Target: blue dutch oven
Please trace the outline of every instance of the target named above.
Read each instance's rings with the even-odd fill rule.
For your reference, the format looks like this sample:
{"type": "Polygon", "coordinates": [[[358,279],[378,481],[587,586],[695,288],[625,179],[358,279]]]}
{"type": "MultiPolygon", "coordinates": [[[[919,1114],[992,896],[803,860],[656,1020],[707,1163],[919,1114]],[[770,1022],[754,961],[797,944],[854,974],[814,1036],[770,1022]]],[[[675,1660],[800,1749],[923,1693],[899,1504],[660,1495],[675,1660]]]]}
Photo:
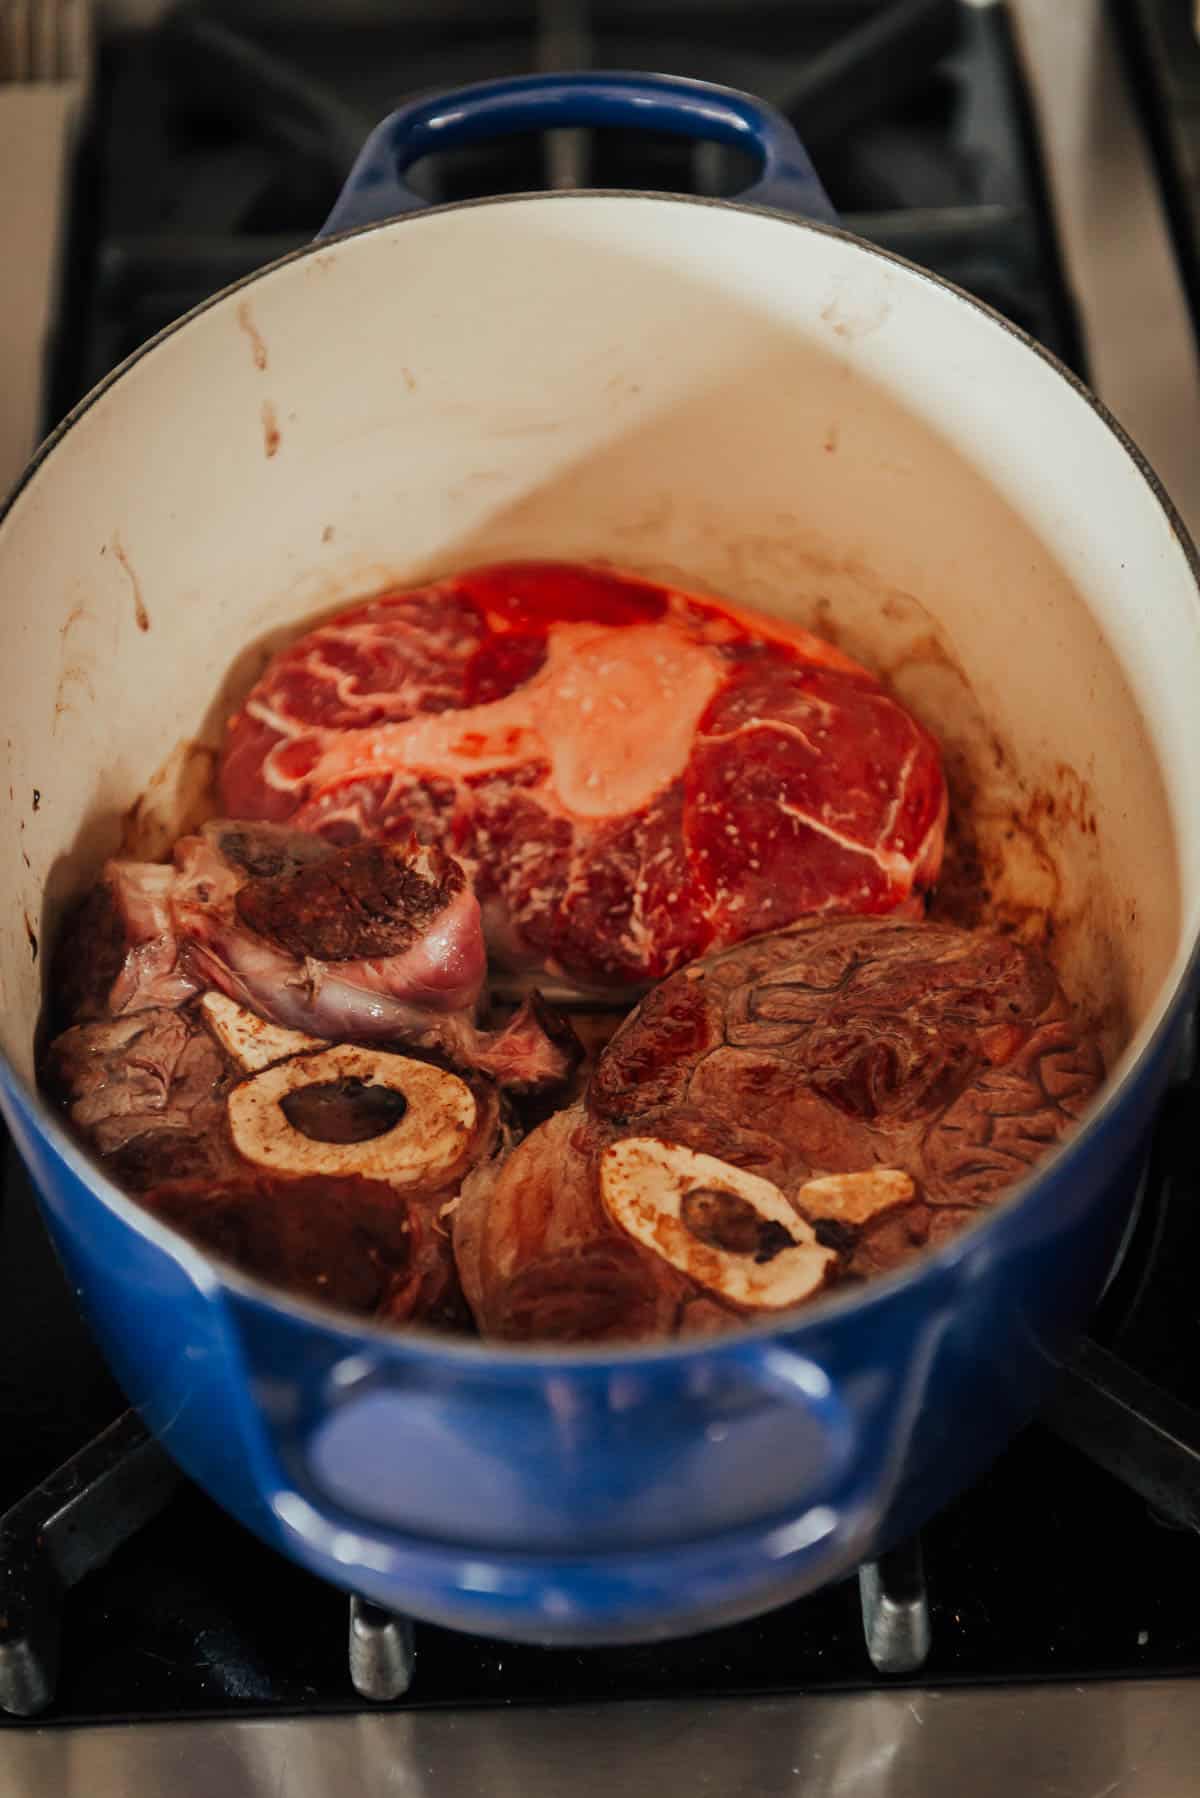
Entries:
{"type": "Polygon", "coordinates": [[[1131,1210],[1143,1147],[1193,988],[1200,845],[1194,694],[1200,690],[1200,625],[1194,552],[1152,476],[1103,409],[1037,347],[964,294],[844,234],[792,128],[749,97],[667,77],[596,74],[498,82],[402,107],[367,142],[319,243],[218,296],[147,345],[85,400],[41,449],[0,520],[1,642],[13,684],[6,712],[10,897],[3,923],[3,1108],[80,1301],[129,1397],[180,1465],[250,1529],[315,1572],[399,1612],[501,1637],[578,1644],[712,1627],[811,1591],[902,1537],[973,1479],[1032,1412],[1103,1285],[1131,1210]],[[1052,842],[1063,976],[1109,1032],[1113,1075],[1086,1126],[1031,1179],[956,1240],[899,1273],[729,1338],[617,1352],[525,1352],[380,1330],[280,1295],[195,1250],[115,1191],[36,1094],[31,1067],[44,961],[30,953],[119,836],[119,816],[159,769],[138,818],[166,844],[224,708],[253,672],[242,651],[379,582],[514,552],[609,556],[839,630],[854,653],[873,655],[970,762],[977,714],[1017,790],[1071,776],[1052,842]],[[516,131],[611,126],[669,132],[745,150],[760,172],[737,202],[614,193],[528,194],[425,209],[404,176],[426,154],[516,131]],[[934,628],[952,649],[935,676],[912,648],[934,628]]]}

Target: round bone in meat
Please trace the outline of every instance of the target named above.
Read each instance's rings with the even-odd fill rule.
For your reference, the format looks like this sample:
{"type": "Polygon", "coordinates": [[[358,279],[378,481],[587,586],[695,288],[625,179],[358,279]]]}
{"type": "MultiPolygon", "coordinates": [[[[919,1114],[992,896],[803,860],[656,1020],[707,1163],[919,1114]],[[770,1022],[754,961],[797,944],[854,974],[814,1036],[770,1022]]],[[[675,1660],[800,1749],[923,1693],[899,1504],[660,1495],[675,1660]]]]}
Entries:
{"type": "Polygon", "coordinates": [[[397,1186],[432,1185],[446,1181],[467,1156],[478,1117],[477,1103],[469,1087],[454,1074],[414,1059],[342,1044],[316,1055],[299,1056],[268,1069],[233,1089],[229,1097],[229,1121],[234,1146],[245,1160],[267,1171],[290,1176],[357,1176],[397,1186]],[[379,1086],[400,1094],[406,1103],[399,1119],[382,1133],[357,1141],[327,1141],[307,1134],[288,1117],[284,1101],[308,1088],[327,1088],[352,1082],[361,1087],[379,1086]]]}
{"type": "Polygon", "coordinates": [[[478,1078],[473,1086],[424,1062],[343,1045],[307,1054],[307,1042],[258,1019],[218,994],[175,1009],[153,1008],[73,1025],[50,1043],[43,1058],[42,1076],[81,1137],[96,1151],[108,1172],[146,1208],[207,1249],[286,1289],[392,1323],[462,1330],[469,1322],[443,1214],[471,1171],[486,1168],[502,1142],[499,1096],[491,1082],[478,1078]],[[256,1132],[257,1106],[272,1077],[281,1090],[278,1104],[261,1108],[278,1133],[264,1147],[256,1132]],[[243,1109],[243,1155],[235,1144],[229,1101],[232,1090],[243,1109]],[[278,1053],[282,1062],[239,1086],[235,1084],[258,1057],[272,1062],[278,1053]]]}
{"type": "Polygon", "coordinates": [[[772,1183],[711,1156],[651,1137],[632,1137],[611,1144],[599,1158],[600,1191],[608,1215],[624,1232],[700,1285],[743,1310],[782,1309],[802,1303],[823,1285],[836,1256],[818,1244],[812,1230],[772,1183]]]}
{"type": "Polygon", "coordinates": [[[483,1164],[465,1180],[452,1216],[454,1254],[465,1296],[482,1334],[505,1340],[565,1342],[644,1339],[671,1334],[679,1305],[694,1287],[671,1265],[640,1247],[609,1220],[599,1196],[595,1154],[604,1141],[590,1128],[580,1106],[557,1113],[524,1139],[506,1159],[483,1164]]]}

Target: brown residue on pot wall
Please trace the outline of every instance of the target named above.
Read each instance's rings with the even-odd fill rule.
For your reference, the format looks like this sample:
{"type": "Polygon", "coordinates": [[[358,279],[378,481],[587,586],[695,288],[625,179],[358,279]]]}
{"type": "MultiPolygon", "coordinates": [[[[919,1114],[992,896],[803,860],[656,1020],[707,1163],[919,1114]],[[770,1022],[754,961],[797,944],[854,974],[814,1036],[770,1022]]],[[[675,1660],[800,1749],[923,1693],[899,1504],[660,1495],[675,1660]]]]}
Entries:
{"type": "Polygon", "coordinates": [[[114,533],[111,542],[111,548],[129,580],[133,599],[136,624],[140,631],[147,632],[151,627],[151,621],[143,599],[140,583],[118,533],[114,533]]]}
{"type": "MultiPolygon", "coordinates": [[[[968,928],[986,927],[1008,934],[1050,956],[1083,1020],[1098,1033],[1110,1064],[1131,1034],[1130,997],[1136,951],[1116,914],[1116,896],[1104,868],[1095,797],[1086,772],[1065,762],[1019,755],[992,723],[986,703],[976,696],[963,665],[934,620],[914,596],[880,582],[876,614],[901,636],[885,654],[871,656],[853,636],[841,646],[869,661],[884,683],[936,734],[942,747],[951,807],[944,862],[930,906],[931,916],[968,928]]],[[[813,608],[813,624],[824,636],[829,634],[819,601],[813,608]]]]}
{"type": "Polygon", "coordinates": [[[274,458],[280,446],[281,436],[274,406],[271,401],[265,400],[262,406],[262,419],[264,450],[267,459],[274,458]]]}
{"type": "Polygon", "coordinates": [[[94,695],[88,657],[85,651],[77,651],[71,639],[76,626],[88,619],[87,609],[81,604],[75,604],[60,627],[61,650],[59,672],[55,691],[53,728],[57,729],[59,719],[70,709],[73,687],[82,688],[94,701],[94,695]]]}
{"type": "Polygon", "coordinates": [[[930,916],[968,928],[983,926],[1014,937],[1047,955],[1058,971],[1075,973],[1072,996],[1079,1016],[1103,1046],[1109,1066],[1131,1035],[1132,1019],[1124,984],[1111,976],[1128,958],[1094,892],[1079,883],[1078,869],[1080,854],[1092,855],[1099,828],[1088,783],[1074,769],[1062,762],[1045,769],[1036,784],[1022,779],[1006,746],[993,735],[979,745],[944,745],[944,759],[951,806],[943,866],[929,908],[930,916]],[[1091,976],[1081,982],[1081,968],[1091,976]]]}
{"type": "Polygon", "coordinates": [[[887,321],[891,309],[890,302],[881,297],[855,304],[849,303],[847,296],[839,294],[830,299],[821,310],[820,317],[837,336],[851,342],[871,334],[887,321]]]}
{"type": "Polygon", "coordinates": [[[39,947],[38,938],[30,919],[27,910],[23,915],[24,927],[30,947],[32,959],[36,963],[39,953],[39,947]]]}
{"type": "Polygon", "coordinates": [[[254,322],[248,301],[242,300],[235,311],[238,326],[246,336],[250,344],[253,362],[256,369],[261,372],[265,372],[268,366],[268,357],[266,345],[254,322]]]}
{"type": "MultiPolygon", "coordinates": [[[[1009,801],[989,800],[979,771],[960,750],[943,750],[951,808],[945,858],[930,912],[937,917],[969,928],[985,924],[1048,950],[1064,925],[1062,876],[1047,826],[1057,813],[1065,814],[1066,805],[1048,787],[1009,801]]],[[[1012,775],[1004,747],[993,738],[990,748],[996,771],[1012,775]]],[[[1070,782],[1077,778],[1065,767],[1059,772],[1070,782]]]]}

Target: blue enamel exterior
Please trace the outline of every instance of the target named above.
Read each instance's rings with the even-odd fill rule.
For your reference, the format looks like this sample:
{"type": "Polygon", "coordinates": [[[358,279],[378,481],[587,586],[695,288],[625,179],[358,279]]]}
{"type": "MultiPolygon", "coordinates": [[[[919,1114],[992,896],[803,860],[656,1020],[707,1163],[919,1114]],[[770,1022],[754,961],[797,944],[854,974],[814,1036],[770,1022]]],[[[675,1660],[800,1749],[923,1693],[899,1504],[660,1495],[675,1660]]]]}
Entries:
{"type": "Polygon", "coordinates": [[[42,1195],[44,1213],[71,1281],[126,1392],[181,1465],[253,1531],[323,1576],[419,1618],[521,1640],[587,1642],[683,1633],[753,1613],[818,1587],[914,1527],[981,1471],[1035,1408],[1060,1354],[1084,1323],[1111,1264],[1133,1200],[1140,1153],[1169,1065],[1169,1036],[1121,1094],[1026,1196],[909,1273],[771,1333],[685,1349],[595,1357],[493,1356],[478,1347],[380,1333],[281,1301],[214,1267],[106,1188],[36,1100],[4,1069],[0,1103],[42,1195]]]}
{"type": "Polygon", "coordinates": [[[837,220],[805,149],[783,117],[749,96],[711,84],[671,76],[593,72],[521,77],[485,83],[410,103],[389,115],[368,138],[321,235],[380,222],[426,205],[404,182],[405,173],[423,156],[519,132],[578,127],[619,127],[661,132],[722,143],[749,152],[760,165],[756,181],[738,199],[830,224],[837,220]]]}
{"type": "MultiPolygon", "coordinates": [[[[773,1332],[624,1355],[494,1355],[480,1345],[385,1334],[276,1297],[212,1263],[158,1225],[99,1177],[40,1101],[0,1064],[0,1105],[35,1180],[57,1249],[106,1355],[130,1398],[186,1471],[252,1530],[320,1575],[412,1616],[509,1638],[582,1643],[685,1633],[751,1614],[818,1587],[908,1532],[978,1474],[1035,1408],[1060,1354],[1082,1327],[1109,1270],[1134,1199],[1139,1160],[1190,992],[1182,989],[1149,1054],[1038,1182],[936,1255],[881,1283],[804,1313],[773,1332]]],[[[789,127],[751,100],[693,83],[619,75],[506,81],[402,109],[372,135],[327,230],[376,221],[417,204],[399,183],[402,170],[432,147],[531,126],[638,122],[754,146],[763,178],[748,197],[826,220],[829,205],[789,127]]]]}

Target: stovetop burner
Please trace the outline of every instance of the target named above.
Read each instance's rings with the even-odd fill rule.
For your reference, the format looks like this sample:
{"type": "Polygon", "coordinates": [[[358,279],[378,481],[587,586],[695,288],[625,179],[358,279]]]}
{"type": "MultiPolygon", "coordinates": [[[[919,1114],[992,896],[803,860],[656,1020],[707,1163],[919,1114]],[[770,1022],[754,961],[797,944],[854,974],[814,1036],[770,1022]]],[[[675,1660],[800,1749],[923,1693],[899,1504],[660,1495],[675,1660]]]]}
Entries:
{"type": "MultiPolygon", "coordinates": [[[[27,1605],[0,1606],[10,1647],[24,1632],[32,1652],[7,1656],[7,1698],[28,1713],[50,1698],[49,1722],[344,1712],[377,1702],[432,1707],[847,1690],[918,1678],[925,1685],[1200,1673],[1194,1593],[1200,1581],[1200,1516],[1200,1313],[1186,1271],[1200,1264],[1200,1159],[1188,1121],[1197,1101],[1194,1073],[1165,1109],[1136,1231],[1061,1398],[967,1494],[876,1568],[761,1619],[679,1642],[587,1651],[503,1645],[389,1618],[316,1580],[259,1543],[174,1472],[125,1411],[50,1251],[23,1172],[10,1150],[0,1201],[0,1516],[0,1588],[27,1605]]],[[[344,11],[333,26],[275,3],[177,10],[162,27],[103,45],[93,123],[81,154],[47,425],[148,335],[229,282],[312,239],[366,131],[404,95],[534,68],[648,66],[750,88],[790,113],[848,225],[989,301],[1084,373],[1079,334],[1066,293],[1005,7],[946,0],[823,0],[803,7],[678,0],[644,8],[546,0],[538,7],[405,6],[385,24],[344,11]]],[[[655,138],[569,132],[446,157],[416,173],[430,199],[581,183],[731,193],[746,174],[727,154],[655,138]]]]}

